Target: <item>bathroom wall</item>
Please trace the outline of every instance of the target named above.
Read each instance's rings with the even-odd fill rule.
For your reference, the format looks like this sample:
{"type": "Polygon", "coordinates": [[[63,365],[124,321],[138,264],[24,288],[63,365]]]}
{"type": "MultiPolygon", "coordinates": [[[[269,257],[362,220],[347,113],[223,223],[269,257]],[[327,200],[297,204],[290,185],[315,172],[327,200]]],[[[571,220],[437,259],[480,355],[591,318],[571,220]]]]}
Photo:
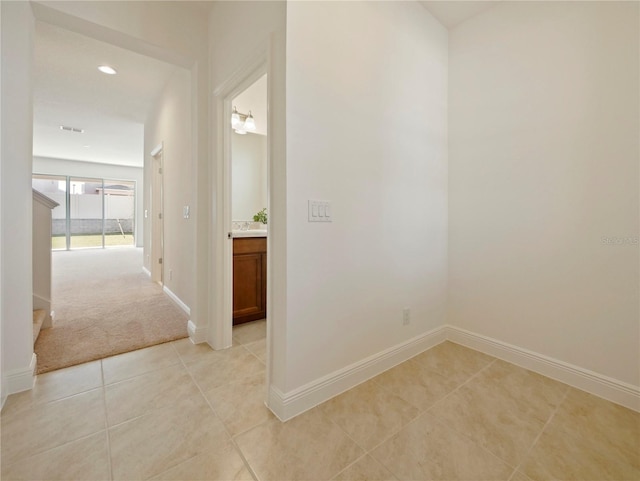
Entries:
{"type": "Polygon", "coordinates": [[[251,134],[241,135],[232,133],[232,219],[239,221],[253,220],[253,215],[267,206],[267,137],[263,135],[251,134]]]}

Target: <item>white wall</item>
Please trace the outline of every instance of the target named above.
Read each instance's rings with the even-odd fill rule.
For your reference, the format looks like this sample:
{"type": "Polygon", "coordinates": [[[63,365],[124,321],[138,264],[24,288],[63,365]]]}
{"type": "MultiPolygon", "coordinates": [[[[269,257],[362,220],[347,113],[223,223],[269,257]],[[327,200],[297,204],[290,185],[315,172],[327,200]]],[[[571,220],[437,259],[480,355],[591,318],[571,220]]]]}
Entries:
{"type": "Polygon", "coordinates": [[[1,102],[2,131],[0,173],[1,237],[1,290],[2,307],[0,321],[2,325],[2,362],[3,400],[8,394],[30,388],[32,384],[33,355],[32,314],[32,199],[31,176],[32,128],[32,106],[31,57],[34,28],[34,22],[29,3],[22,2],[1,2],[2,69],[1,102]]]}
{"type": "Polygon", "coordinates": [[[245,134],[247,135],[232,134],[232,219],[242,221],[252,220],[255,214],[267,206],[267,137],[263,135],[245,134]]]}
{"type": "MultiPolygon", "coordinates": [[[[0,295],[0,408],[1,410],[7,397],[6,380],[4,374],[3,349],[3,332],[4,316],[2,295],[0,295]]],[[[2,259],[3,245],[2,239],[3,235],[4,227],[2,222],[0,222],[0,294],[3,292],[3,263],[2,259]]],[[[1,93],[2,89],[2,62],[0,62],[0,113],[2,110],[2,97],[1,93]]],[[[2,115],[0,115],[0,157],[3,151],[2,148],[3,143],[2,138],[2,115]]],[[[0,28],[2,24],[2,9],[0,6],[0,28]]],[[[3,205],[2,197],[0,194],[0,213],[3,205]]],[[[0,53],[2,49],[2,36],[0,33],[0,53]]],[[[2,170],[0,167],[0,185],[2,185],[2,170]]]]}
{"type": "MultiPolygon", "coordinates": [[[[195,227],[193,219],[183,219],[183,206],[194,206],[196,182],[191,160],[192,156],[191,134],[190,75],[188,71],[178,68],[169,80],[167,84],[145,124],[145,198],[145,208],[151,212],[150,196],[151,174],[153,162],[150,152],[159,144],[163,144],[163,212],[164,234],[163,253],[164,285],[180,298],[187,306],[191,306],[195,297],[193,272],[195,268],[194,246],[195,242],[195,227]],[[171,279],[168,271],[172,271],[171,279]]],[[[151,271],[149,258],[151,243],[145,243],[144,256],[144,265],[151,271]]],[[[151,218],[146,218],[145,223],[146,238],[150,240],[151,230],[151,218]]]]}
{"type": "MultiPolygon", "coordinates": [[[[33,173],[50,175],[75,176],[79,177],[100,178],[132,181],[136,182],[135,215],[135,220],[136,224],[135,229],[136,247],[143,247],[143,199],[144,195],[143,174],[143,168],[113,165],[62,159],[57,159],[41,157],[33,157],[33,173]]],[[[60,207],[55,209],[54,217],[55,219],[60,211],[63,217],[65,216],[64,209],[60,207]]],[[[58,199],[54,199],[64,207],[64,201],[62,202],[58,199]]]]}
{"type": "Polygon", "coordinates": [[[449,323],[637,386],[640,382],[639,281],[639,191],[639,7],[638,2],[504,2],[450,31],[450,37],[449,270],[449,323]],[[604,243],[604,239],[625,239],[621,246],[604,243]]]}
{"type": "MultiPolygon", "coordinates": [[[[210,15],[211,88],[215,93],[212,132],[219,132],[220,122],[230,122],[223,116],[222,103],[226,91],[237,87],[233,84],[237,76],[251,76],[246,67],[265,54],[268,58],[267,74],[268,94],[268,124],[269,134],[268,145],[269,185],[268,201],[269,219],[268,261],[269,265],[268,289],[268,341],[271,358],[267,364],[269,384],[283,390],[285,382],[287,358],[286,265],[286,195],[285,96],[286,2],[259,1],[255,2],[217,2],[210,15]],[[251,32],[251,35],[238,35],[238,32],[251,32]]],[[[226,300],[222,299],[224,246],[228,242],[224,220],[225,203],[222,191],[224,166],[220,143],[222,139],[213,137],[213,169],[210,188],[215,194],[214,200],[212,245],[215,253],[215,262],[211,264],[212,273],[211,300],[215,315],[212,332],[208,333],[208,341],[219,348],[231,330],[231,318],[226,319],[222,311],[226,300]]]]}
{"type": "Polygon", "coordinates": [[[287,9],[287,374],[285,392],[291,391],[446,323],[447,255],[447,31],[417,2],[288,2],[287,9]],[[331,201],[333,223],[307,223],[307,201],[311,199],[331,201]],[[402,309],[411,308],[411,325],[402,326],[402,309]]]}

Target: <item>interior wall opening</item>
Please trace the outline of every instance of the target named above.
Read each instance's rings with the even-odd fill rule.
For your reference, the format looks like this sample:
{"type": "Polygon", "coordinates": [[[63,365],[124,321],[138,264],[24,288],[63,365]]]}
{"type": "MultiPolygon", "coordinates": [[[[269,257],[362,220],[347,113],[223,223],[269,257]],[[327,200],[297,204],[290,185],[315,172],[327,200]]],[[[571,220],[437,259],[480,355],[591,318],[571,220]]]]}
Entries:
{"type": "MultiPolygon", "coordinates": [[[[148,278],[149,270],[144,269],[144,250],[151,237],[146,211],[152,210],[148,202],[151,168],[145,165],[146,126],[156,122],[163,108],[157,106],[166,100],[166,87],[181,67],[42,21],[36,21],[34,48],[33,187],[60,204],[51,210],[51,230],[47,242],[51,252],[48,300],[53,319],[34,335],[34,350],[38,357],[37,372],[42,373],[187,337],[188,300],[175,288],[167,294],[160,272],[159,284],[148,278]],[[99,67],[111,65],[115,73],[106,74],[99,67]]],[[[191,158],[189,151],[181,153],[174,141],[176,162],[191,158]]],[[[188,124],[179,131],[189,140],[192,127],[188,124]]],[[[174,100],[178,106],[188,101],[191,94],[187,87],[184,99],[174,100]]],[[[173,130],[177,122],[168,117],[166,128],[173,130]]],[[[181,266],[174,265],[174,272],[181,272],[181,266]]]]}
{"type": "Polygon", "coordinates": [[[256,321],[266,321],[267,303],[267,249],[268,227],[267,192],[268,188],[267,175],[267,78],[265,74],[232,100],[231,132],[231,204],[233,255],[233,326],[256,321]]]}

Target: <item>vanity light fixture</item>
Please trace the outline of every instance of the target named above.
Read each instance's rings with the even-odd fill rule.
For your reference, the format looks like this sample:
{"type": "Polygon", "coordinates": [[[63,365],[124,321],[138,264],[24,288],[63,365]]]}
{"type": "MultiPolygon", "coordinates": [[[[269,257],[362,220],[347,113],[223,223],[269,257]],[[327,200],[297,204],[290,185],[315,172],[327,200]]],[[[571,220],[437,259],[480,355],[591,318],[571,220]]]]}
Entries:
{"type": "Polygon", "coordinates": [[[109,75],[113,75],[117,74],[117,72],[113,67],[106,65],[100,65],[102,66],[98,66],[98,70],[101,71],[101,72],[109,75]]]}
{"type": "Polygon", "coordinates": [[[255,121],[250,110],[248,114],[244,114],[238,111],[234,105],[233,110],[231,117],[231,125],[235,132],[241,135],[245,135],[248,131],[252,132],[256,130],[255,121]]]}

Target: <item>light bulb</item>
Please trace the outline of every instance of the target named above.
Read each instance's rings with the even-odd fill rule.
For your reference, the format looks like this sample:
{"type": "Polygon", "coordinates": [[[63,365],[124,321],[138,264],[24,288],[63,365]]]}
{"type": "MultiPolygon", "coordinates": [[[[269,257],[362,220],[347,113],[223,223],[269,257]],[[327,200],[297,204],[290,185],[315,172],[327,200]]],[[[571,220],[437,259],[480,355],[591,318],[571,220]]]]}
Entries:
{"type": "Polygon", "coordinates": [[[249,114],[245,121],[244,126],[244,130],[251,131],[255,131],[256,127],[254,119],[250,111],[249,110],[249,114]]]}
{"type": "Polygon", "coordinates": [[[231,118],[231,122],[232,128],[236,129],[241,127],[242,125],[242,121],[241,121],[239,113],[238,114],[237,110],[234,106],[233,111],[231,118]]]}

